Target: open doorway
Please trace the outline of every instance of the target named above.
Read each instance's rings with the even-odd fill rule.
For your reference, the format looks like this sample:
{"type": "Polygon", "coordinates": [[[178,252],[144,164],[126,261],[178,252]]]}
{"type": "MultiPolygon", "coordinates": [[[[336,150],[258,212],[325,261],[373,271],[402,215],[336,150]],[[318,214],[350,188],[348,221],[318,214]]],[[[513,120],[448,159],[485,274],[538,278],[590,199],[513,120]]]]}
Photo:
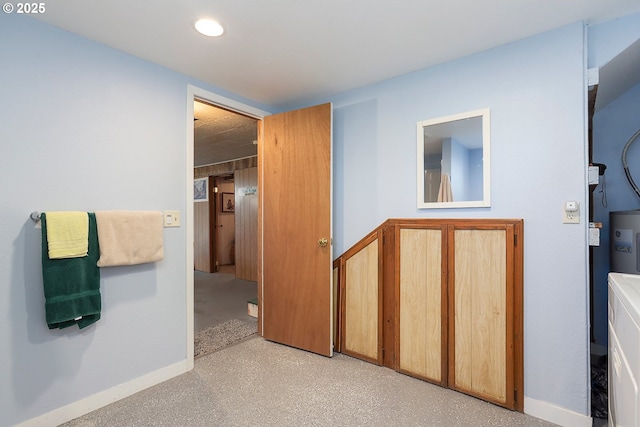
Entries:
{"type": "Polygon", "coordinates": [[[250,324],[256,332],[257,319],[249,309],[251,302],[257,299],[257,137],[258,119],[232,111],[195,98],[194,103],[194,157],[194,311],[195,355],[199,355],[198,344],[203,335],[210,336],[218,327],[226,334],[236,326],[245,332],[250,324]]]}
{"type": "Polygon", "coordinates": [[[614,389],[607,379],[619,377],[608,372],[613,354],[608,353],[618,345],[616,340],[611,341],[611,307],[608,272],[637,273],[637,269],[629,271],[621,265],[613,266],[612,259],[616,254],[633,259],[634,247],[633,238],[621,238],[625,233],[633,235],[633,227],[629,224],[616,228],[615,224],[618,213],[624,216],[638,207],[638,200],[629,176],[639,177],[638,161],[640,153],[628,145],[639,128],[637,113],[640,102],[640,40],[636,40],[597,70],[598,80],[589,90],[588,118],[589,130],[589,165],[593,167],[589,172],[589,206],[588,215],[590,236],[589,257],[589,306],[591,333],[590,353],[591,371],[591,414],[594,419],[594,426],[606,425],[610,400],[609,391],[614,389]],[[618,241],[630,242],[627,249],[619,250],[618,241]],[[626,171],[621,157],[627,154],[629,160],[626,171]]]}

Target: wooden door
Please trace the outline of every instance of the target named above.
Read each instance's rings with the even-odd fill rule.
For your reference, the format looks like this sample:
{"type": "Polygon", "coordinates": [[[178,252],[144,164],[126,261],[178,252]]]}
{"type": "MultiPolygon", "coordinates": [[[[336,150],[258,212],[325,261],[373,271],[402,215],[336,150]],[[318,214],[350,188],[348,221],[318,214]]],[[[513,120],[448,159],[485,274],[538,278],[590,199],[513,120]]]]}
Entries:
{"type": "Polygon", "coordinates": [[[331,103],[317,106],[269,116],[264,119],[263,139],[259,150],[260,182],[259,242],[261,263],[260,280],[261,334],[266,339],[331,357],[333,350],[332,318],[331,177],[331,103]]]}
{"type": "Polygon", "coordinates": [[[514,285],[515,272],[514,267],[514,227],[509,225],[483,226],[476,227],[463,225],[450,227],[449,269],[450,279],[449,292],[451,339],[449,358],[449,387],[507,407],[515,409],[516,378],[514,368],[516,358],[514,340],[514,285]]]}

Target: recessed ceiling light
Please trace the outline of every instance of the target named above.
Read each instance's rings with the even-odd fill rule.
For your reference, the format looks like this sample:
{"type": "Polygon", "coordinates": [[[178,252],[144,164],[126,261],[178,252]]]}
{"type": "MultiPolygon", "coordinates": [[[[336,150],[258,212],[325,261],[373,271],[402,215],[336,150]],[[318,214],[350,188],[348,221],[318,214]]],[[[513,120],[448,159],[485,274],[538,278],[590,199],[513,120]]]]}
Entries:
{"type": "Polygon", "coordinates": [[[221,36],[224,32],[223,27],[217,22],[213,20],[209,19],[200,19],[195,23],[195,27],[197,31],[204,35],[212,37],[216,37],[221,36]]]}

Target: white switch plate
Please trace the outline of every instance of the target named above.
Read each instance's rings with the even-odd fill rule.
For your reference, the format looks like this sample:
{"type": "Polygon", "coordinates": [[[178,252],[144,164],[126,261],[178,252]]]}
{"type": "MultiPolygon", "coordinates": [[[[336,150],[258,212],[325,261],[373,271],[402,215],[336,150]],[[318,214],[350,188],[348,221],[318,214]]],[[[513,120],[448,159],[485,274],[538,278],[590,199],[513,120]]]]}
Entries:
{"type": "Polygon", "coordinates": [[[164,227],[180,227],[180,211],[176,210],[165,210],[164,213],[164,227]]]}
{"type": "Polygon", "coordinates": [[[576,201],[565,201],[563,204],[563,223],[568,224],[580,224],[580,214],[579,203],[576,201]]]}

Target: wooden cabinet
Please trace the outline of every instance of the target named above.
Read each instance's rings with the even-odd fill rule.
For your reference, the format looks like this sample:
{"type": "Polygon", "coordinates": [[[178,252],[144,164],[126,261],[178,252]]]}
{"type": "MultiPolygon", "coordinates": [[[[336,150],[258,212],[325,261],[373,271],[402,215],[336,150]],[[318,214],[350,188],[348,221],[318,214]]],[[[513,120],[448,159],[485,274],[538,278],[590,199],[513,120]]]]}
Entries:
{"type": "Polygon", "coordinates": [[[365,359],[422,379],[463,392],[511,409],[523,411],[522,274],[522,246],[523,220],[445,220],[425,219],[421,220],[390,220],[344,255],[349,255],[342,267],[353,263],[340,278],[341,296],[349,302],[342,305],[342,349],[344,353],[363,358],[351,343],[356,341],[368,342],[368,348],[379,348],[378,353],[365,359]],[[360,320],[356,329],[351,312],[378,317],[367,322],[360,320]],[[376,257],[369,245],[382,242],[382,249],[376,257]],[[377,280],[381,283],[377,291],[372,291],[377,280]],[[376,310],[365,310],[364,305],[375,306],[376,310]]]}

